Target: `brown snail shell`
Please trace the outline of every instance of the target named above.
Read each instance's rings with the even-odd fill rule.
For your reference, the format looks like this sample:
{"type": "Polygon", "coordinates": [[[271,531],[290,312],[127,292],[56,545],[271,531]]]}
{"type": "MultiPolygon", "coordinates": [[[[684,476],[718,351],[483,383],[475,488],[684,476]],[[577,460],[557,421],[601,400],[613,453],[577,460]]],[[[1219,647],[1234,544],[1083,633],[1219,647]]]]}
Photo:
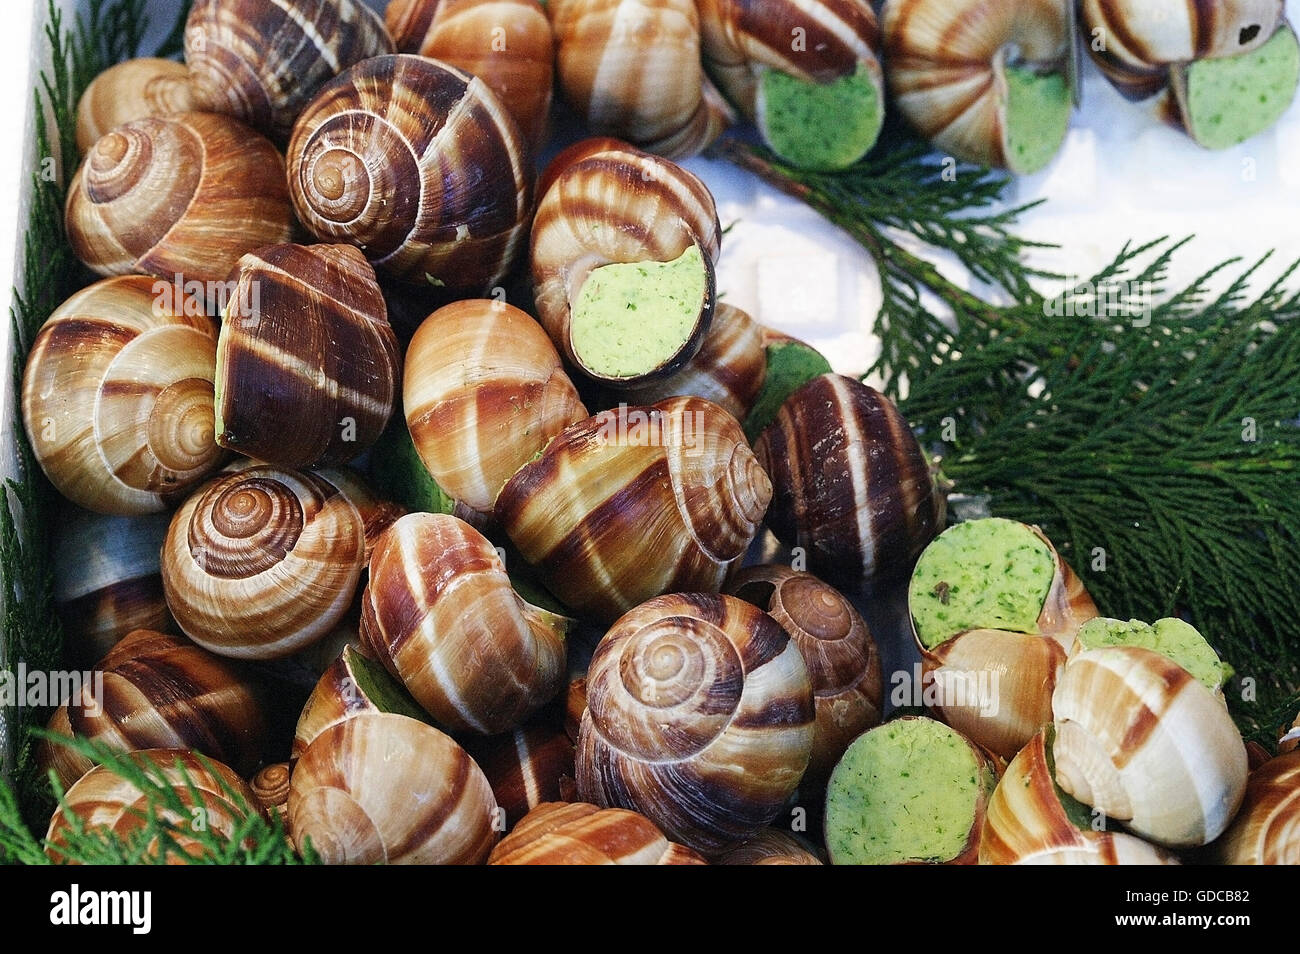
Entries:
{"type": "Polygon", "coordinates": [[[883,687],[878,649],[864,619],[843,595],[813,575],[781,566],[768,565],[746,568],[728,585],[727,592],[759,607],[780,623],[805,659],[813,687],[816,725],[809,774],[827,776],[854,737],[879,723],[883,712],[883,687]]]}
{"type": "Polygon", "coordinates": [[[575,612],[607,623],[649,598],[668,592],[717,591],[741,560],[758,531],[770,494],[770,485],[734,419],[709,401],[676,397],[647,408],[619,407],[567,428],[504,486],[494,510],[503,528],[529,564],[537,568],[547,588],[575,612]]]}
{"type": "Polygon", "coordinates": [[[530,151],[510,114],[484,82],[450,66],[416,56],[380,56],[356,65],[322,88],[298,119],[288,150],[289,188],[300,220],[320,241],[356,244],[380,271],[417,285],[445,287],[449,292],[482,294],[501,283],[526,240],[533,199],[533,175],[530,151]]]}
{"type": "Polygon", "coordinates": [[[242,257],[233,276],[235,287],[223,320],[217,355],[217,443],[245,455],[288,469],[347,462],[376,443],[395,408],[400,374],[399,348],[374,271],[359,250],[348,246],[303,246],[288,244],[267,247],[242,257]]]}
{"type": "Polygon", "coordinates": [[[290,789],[291,767],[288,762],[269,764],[259,770],[249,783],[250,788],[259,807],[269,815],[277,815],[284,819],[290,789]]]}
{"type": "Polygon", "coordinates": [[[118,641],[136,629],[167,631],[173,627],[164,596],[160,568],[160,550],[170,522],[170,514],[156,514],[134,517],[100,515],[68,504],[60,514],[60,530],[54,542],[54,600],[64,632],[66,651],[76,666],[90,666],[101,660],[118,641]]]}
{"type": "Polygon", "coordinates": [[[418,329],[406,354],[403,405],[414,446],[437,485],[458,501],[483,514],[489,514],[503,485],[528,461],[566,427],[589,416],[548,337],[535,320],[514,306],[496,300],[469,300],[451,304],[432,313],[418,329]]]}
{"type": "Polygon", "coordinates": [[[213,441],[213,381],[215,372],[216,326],[207,316],[165,307],[156,294],[155,281],[141,277],[125,277],[98,282],[71,297],[54,311],[37,336],[27,360],[22,389],[23,419],[36,459],[57,490],[78,505],[104,514],[133,515],[162,512],[221,464],[225,454],[213,441]]]}
{"type": "Polygon", "coordinates": [[[390,0],[384,14],[399,53],[413,53],[445,62],[483,80],[497,95],[514,118],[527,142],[536,150],[544,141],[552,96],[554,57],[554,39],[544,6],[536,0],[390,0]]]}
{"type": "Polygon", "coordinates": [[[1300,752],[1276,756],[1250,774],[1241,809],[1230,827],[1212,849],[1217,859],[1226,864],[1300,865],[1300,752]]]}
{"type": "Polygon", "coordinates": [[[897,408],[879,392],[845,376],[826,374],[807,383],[786,400],[776,418],[755,443],[754,452],[773,483],[773,497],[766,521],[778,538],[788,546],[804,548],[811,569],[835,582],[856,583],[876,577],[907,573],[920,552],[942,526],[945,503],[932,478],[922,449],[897,408]]]}
{"type": "Polygon", "coordinates": [[[501,558],[491,543],[470,525],[450,515],[417,513],[400,518],[381,539],[370,561],[370,579],[362,597],[361,642],[441,725],[453,730],[491,734],[511,730],[561,691],[566,674],[565,634],[571,621],[525,602],[513,589],[501,558]]]}
{"type": "Polygon", "coordinates": [[[95,272],[105,276],[141,273],[172,281],[224,282],[242,254],[260,247],[288,241],[294,226],[283,158],[272,143],[231,117],[192,112],[170,116],[139,119],[116,128],[94,143],[70,184],[65,214],[68,239],[76,256],[95,272]]]}
{"type": "Polygon", "coordinates": [[[717,857],[715,863],[723,865],[821,865],[822,861],[817,856],[804,842],[790,833],[771,827],[763,829],[743,843],[730,848],[717,857]]]}
{"type": "Polygon", "coordinates": [[[196,491],[175,514],[162,553],[162,572],[168,604],[179,626],[189,637],[212,652],[237,658],[270,659],[295,653],[333,630],[352,604],[365,560],[367,520],[376,514],[323,475],[280,470],[269,466],[251,466],[218,478],[196,491]]]}
{"type": "Polygon", "coordinates": [[[582,720],[577,759],[579,797],[598,805],[633,809],[653,821],[668,837],[707,854],[753,836],[772,821],[797,786],[808,764],[814,733],[814,712],[808,672],[798,649],[772,617],[736,598],[711,594],[675,594],[652,599],[617,620],[597,648],[587,675],[588,706],[582,720]]]}
{"type": "Polygon", "coordinates": [[[673,159],[693,156],[708,146],[734,121],[733,112],[703,72],[700,56],[700,22],[693,0],[550,0],[547,8],[555,35],[557,74],[566,97],[594,133],[619,136],[657,154],[673,159]]]}
{"type": "Polygon", "coordinates": [[[563,728],[562,710],[551,705],[522,726],[508,733],[483,739],[466,738],[466,748],[487,777],[497,802],[504,812],[507,827],[513,829],[530,811],[547,802],[568,801],[576,797],[575,764],[575,745],[563,728]]]}
{"type": "Polygon", "coordinates": [[[654,377],[672,374],[698,353],[713,315],[716,281],[713,272],[720,251],[721,229],[712,195],[698,177],[673,163],[614,140],[602,139],[590,144],[578,144],[556,159],[546,174],[551,184],[540,199],[531,235],[531,266],[538,317],[562,355],[585,373],[613,385],[632,386],[642,381],[603,377],[587,366],[574,348],[571,310],[583,287],[596,269],[613,263],[672,262],[693,246],[698,248],[709,273],[706,304],[692,335],[654,377]]]}
{"type": "MultiPolygon", "coordinates": [[[[207,830],[218,837],[230,840],[251,812],[258,811],[255,796],[240,776],[219,762],[201,758],[188,750],[152,749],[131,753],[128,757],[154,780],[170,786],[188,811],[181,815],[160,804],[156,813],[175,846],[155,837],[146,848],[149,858],[171,864],[189,863],[175,852],[193,856],[202,855],[203,847],[191,828],[200,817],[207,830]]],[[[60,852],[71,824],[64,811],[71,813],[86,831],[102,830],[118,839],[139,838],[150,803],[148,797],[133,783],[104,766],[95,766],[65,792],[64,805],[55,809],[47,834],[46,854],[56,862],[77,863],[60,852]]]]}
{"type": "Polygon", "coordinates": [[[1038,733],[1010,763],[989,800],[979,847],[979,864],[1081,864],[1104,865],[1139,864],[1179,864],[1175,855],[1124,832],[1092,828],[1091,819],[1071,817],[1053,778],[1047,746],[1048,729],[1038,733]]]}
{"type": "MultiPolygon", "coordinates": [[[[248,675],[232,664],[179,637],[139,629],[123,639],[96,667],[96,674],[102,673],[102,693],[95,681],[81,687],[80,693],[59,709],[50,730],[95,739],[118,751],[126,752],[160,748],[191,749],[250,773],[259,762],[268,737],[260,690],[248,675]]],[[[89,771],[94,763],[74,751],[56,743],[42,743],[45,764],[53,768],[65,788],[89,771]]]]}
{"type": "Polygon", "coordinates": [[[653,822],[632,811],[615,808],[601,808],[590,804],[549,801],[535,806],[494,849],[489,859],[491,865],[625,865],[707,864],[706,860],[692,849],[669,841],[653,822]]]}
{"type": "Polygon", "coordinates": [[[326,864],[482,864],[498,839],[500,816],[488,782],[472,759],[449,737],[433,727],[401,715],[366,713],[338,723],[313,740],[294,767],[287,808],[290,834],[301,850],[307,838],[326,864]]]}
{"type": "Polygon", "coordinates": [[[283,143],[295,120],[315,91],[338,73],[362,60],[393,52],[393,44],[379,16],[360,0],[196,0],[186,24],[185,58],[192,77],[193,96],[200,109],[234,116],[283,143]]]}
{"type": "Polygon", "coordinates": [[[101,72],[87,87],[78,104],[76,136],[79,154],[84,156],[99,139],[120,125],[139,119],[192,111],[194,107],[189,71],[185,65],[171,60],[155,58],[138,58],[119,63],[101,72]]]}

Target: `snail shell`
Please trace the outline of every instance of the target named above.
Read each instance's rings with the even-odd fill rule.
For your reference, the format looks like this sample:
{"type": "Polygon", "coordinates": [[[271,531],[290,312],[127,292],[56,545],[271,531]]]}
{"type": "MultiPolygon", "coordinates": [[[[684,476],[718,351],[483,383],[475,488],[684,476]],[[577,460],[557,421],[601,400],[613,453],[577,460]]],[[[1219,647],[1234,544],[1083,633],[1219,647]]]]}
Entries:
{"type": "Polygon", "coordinates": [[[1150,650],[1131,647],[1110,647],[1082,652],[1068,659],[1053,694],[1056,734],[1052,748],[1058,782],[1065,791],[1146,839],[1174,848],[1208,844],[1225,830],[1241,803],[1248,775],[1245,747],[1223,701],[1180,666],[1150,650]]]}
{"type": "Polygon", "coordinates": [[[1010,763],[989,801],[979,848],[980,864],[1081,864],[1104,865],[1143,864],[1178,864],[1177,857],[1124,832],[1093,829],[1090,816],[1072,817],[1064,802],[1053,778],[1047,750],[1047,729],[1038,733],[1010,763]]]}
{"type": "Polygon", "coordinates": [[[172,627],[162,587],[159,553],[171,519],[167,514],[126,517],[101,515],[68,505],[60,514],[60,530],[54,542],[54,600],[63,628],[67,652],[78,666],[97,664],[122,637],[137,629],[165,631],[172,627]]]}
{"type": "Polygon", "coordinates": [[[288,762],[268,765],[258,771],[249,784],[257,804],[267,815],[277,815],[284,820],[290,787],[291,767],[288,762]]]}
{"type": "Polygon", "coordinates": [[[496,517],[527,562],[537,568],[547,588],[575,612],[607,623],[651,597],[670,592],[718,591],[757,534],[772,489],[734,419],[712,403],[690,397],[670,399],[647,408],[619,407],[567,428],[507,483],[497,500],[496,517]]]}
{"type": "Polygon", "coordinates": [[[722,865],[821,865],[822,861],[817,856],[805,843],[790,833],[774,828],[764,828],[753,837],[741,844],[727,850],[717,857],[716,863],[722,865]]]}
{"type": "Polygon", "coordinates": [[[809,775],[827,776],[854,737],[879,723],[883,712],[883,687],[878,649],[864,619],[839,592],[812,575],[778,565],[747,567],[727,588],[727,592],[759,607],[780,623],[802,654],[813,684],[816,727],[809,775]]]}
{"type": "Polygon", "coordinates": [[[810,381],[786,400],[773,423],[760,436],[753,449],[773,485],[772,504],[767,516],[768,525],[785,545],[805,548],[810,567],[827,578],[848,583],[908,572],[917,556],[943,524],[944,499],[935,487],[921,448],[898,409],[879,392],[845,376],[827,374],[810,381]]]}
{"type": "MultiPolygon", "coordinates": [[[[95,668],[102,674],[102,692],[93,680],[57,714],[51,730],[97,740],[117,751],[127,752],[158,748],[191,749],[228,763],[247,774],[260,762],[268,734],[259,690],[246,674],[230,663],[178,637],[139,629],[123,639],[95,668]]],[[[46,763],[55,770],[63,787],[69,786],[93,767],[92,762],[65,746],[46,743],[46,763]]]]}
{"type": "Polygon", "coordinates": [[[617,620],[596,649],[587,676],[588,705],[581,724],[577,761],[579,797],[602,806],[628,808],[644,814],[671,839],[708,854],[750,837],[772,821],[797,786],[808,764],[814,733],[814,711],[808,671],[798,649],[772,617],[736,598],[711,594],[675,594],[652,599],[617,620]]]}
{"type": "Polygon", "coordinates": [[[1226,864],[1300,865],[1300,752],[1276,756],[1253,771],[1250,775],[1241,809],[1231,826],[1214,847],[1216,858],[1226,864]]]}
{"type": "Polygon", "coordinates": [[[696,396],[717,404],[738,420],[743,421],[753,406],[766,378],[767,360],[762,327],[741,309],[719,301],[715,309],[713,320],[697,354],[673,376],[627,389],[626,398],[630,403],[649,404],[675,396],[696,396]]]}
{"type": "Polygon", "coordinates": [[[288,241],[293,230],[293,214],[286,182],[284,161],[273,144],[240,122],[225,116],[191,112],[168,117],[143,118],[118,127],[96,142],[73,177],[64,214],[69,242],[78,258],[99,275],[148,274],[171,281],[178,277],[203,282],[223,283],[242,254],[263,246],[288,241]]]}
{"type": "Polygon", "coordinates": [[[383,536],[370,561],[370,579],[362,597],[361,641],[440,724],[454,730],[490,734],[510,730],[559,693],[564,684],[566,655],[564,636],[570,621],[525,602],[513,589],[500,556],[488,540],[463,521],[450,515],[417,513],[403,517],[383,536]]]}
{"type": "Polygon", "coordinates": [[[1008,68],[1019,61],[1035,72],[1044,69],[1063,72],[1069,51],[1067,18],[1069,5],[1057,0],[1019,0],[1013,3],[985,3],[980,0],[887,0],[881,14],[888,76],[895,103],[904,117],[938,148],[958,158],[989,166],[1018,169],[1018,157],[1008,149],[1008,68]]]}
{"type": "Polygon", "coordinates": [[[544,140],[552,96],[554,56],[554,38],[544,7],[536,0],[391,0],[385,11],[387,25],[400,53],[414,53],[441,61],[478,77],[491,88],[514,118],[527,142],[536,150],[544,140]]]}
{"type": "Polygon", "coordinates": [[[407,350],[403,406],[416,449],[437,485],[457,500],[483,514],[489,514],[503,485],[562,429],[589,416],[548,337],[533,318],[507,303],[491,300],[468,300],[443,307],[424,320],[407,350]]]}
{"type": "Polygon", "coordinates": [[[597,378],[574,349],[571,309],[593,271],[608,264],[675,261],[693,245],[698,248],[709,272],[707,313],[694,332],[662,370],[661,377],[672,373],[695,355],[709,326],[714,296],[713,268],[720,252],[721,229],[712,195],[696,176],[673,163],[612,140],[598,140],[593,145],[577,144],[555,161],[556,171],[547,171],[551,184],[539,202],[531,236],[531,263],[538,317],[563,355],[586,373],[597,378]]]}
{"type": "Polygon", "coordinates": [[[489,860],[492,865],[630,865],[708,864],[704,858],[689,848],[670,842],[650,820],[632,811],[614,808],[601,808],[587,803],[567,803],[551,801],[534,807],[493,850],[489,860]]]}
{"type": "Polygon", "coordinates": [[[379,270],[413,284],[444,286],[450,292],[482,293],[503,281],[525,240],[533,203],[533,174],[530,153],[512,117],[484,82],[445,64],[415,56],[380,56],[355,66],[321,89],[299,118],[289,146],[289,188],[301,222],[322,241],[356,244],[379,270]]]}
{"type": "MultiPolygon", "coordinates": [[[[176,850],[195,857],[203,854],[203,846],[190,827],[201,817],[209,833],[230,841],[251,814],[258,810],[255,796],[243,779],[227,766],[183,749],[154,749],[131,753],[128,757],[152,779],[170,787],[186,810],[182,815],[154,801],[158,817],[175,846],[153,837],[146,848],[148,858],[175,865],[188,862],[175,854],[176,850]]],[[[152,800],[133,783],[105,766],[95,766],[66,791],[63,804],[54,811],[46,837],[46,854],[57,863],[78,863],[60,851],[72,826],[67,816],[69,812],[86,831],[102,831],[117,839],[140,839],[152,800]]]]}
{"type": "Polygon", "coordinates": [[[555,36],[558,75],[565,95],[593,132],[619,136],[667,158],[686,158],[702,151],[735,120],[729,107],[704,74],[700,57],[700,22],[693,0],[552,0],[547,6],[555,36]]]}
{"type": "Polygon", "coordinates": [[[486,778],[470,757],[449,737],[433,727],[401,715],[366,713],[334,725],[315,738],[297,762],[292,775],[287,811],[290,834],[301,850],[307,838],[325,864],[479,864],[485,862],[498,837],[499,812],[486,778]]]}
{"type": "Polygon", "coordinates": [[[550,707],[527,723],[509,733],[484,739],[466,738],[466,748],[488,778],[497,802],[504,812],[507,827],[514,828],[529,812],[545,802],[566,801],[576,796],[575,767],[575,746],[563,729],[560,710],[550,707]]]}
{"type": "Polygon", "coordinates": [[[138,58],[116,64],[98,75],[85,90],[78,105],[76,135],[79,154],[84,156],[99,139],[120,125],[139,119],[192,111],[194,107],[189,71],[184,64],[157,58],[138,58]]]}
{"type": "Polygon", "coordinates": [[[185,58],[191,74],[194,98],[201,110],[234,116],[283,143],[296,118],[313,94],[328,80],[357,62],[394,51],[393,45],[380,18],[360,0],[196,0],[186,24],[185,58]]]}
{"type": "Polygon", "coordinates": [[[221,445],[254,458],[290,469],[350,461],[376,443],[395,407],[400,369],[399,349],[373,269],[358,250],[349,246],[303,246],[288,244],[264,248],[241,258],[235,275],[235,287],[224,316],[217,356],[217,440],[221,445]]]}
{"type": "Polygon", "coordinates": [[[43,326],[28,356],[22,387],[23,419],[36,459],[57,490],[76,504],[103,514],[133,515],[161,512],[222,463],[223,451],[214,443],[213,390],[217,331],[209,318],[163,307],[149,278],[127,277],[98,282],[64,302],[43,326]]]}
{"type": "Polygon", "coordinates": [[[266,659],[289,655],[332,631],[352,604],[366,556],[367,511],[324,475],[286,471],[266,466],[252,466],[216,479],[193,494],[175,514],[162,551],[162,571],[167,602],[179,626],[191,639],[215,653],[237,658],[266,659]]]}

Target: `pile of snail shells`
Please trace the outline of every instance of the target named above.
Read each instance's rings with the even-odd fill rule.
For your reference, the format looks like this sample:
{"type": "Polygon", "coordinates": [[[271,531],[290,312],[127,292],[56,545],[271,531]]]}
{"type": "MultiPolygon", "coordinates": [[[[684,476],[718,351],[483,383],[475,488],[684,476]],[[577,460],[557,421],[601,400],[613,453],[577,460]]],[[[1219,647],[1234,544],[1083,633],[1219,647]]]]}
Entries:
{"type": "MultiPolygon", "coordinates": [[[[512,2],[499,49],[483,3],[393,0],[384,22],[359,0],[198,0],[188,22],[185,64],[136,60],[105,72],[87,92],[78,115],[83,163],[73,176],[66,213],[73,250],[100,278],[56,309],[35,342],[23,376],[23,421],[39,465],[70,505],[64,535],[85,535],[60,571],[56,597],[104,682],[58,710],[49,728],[187,767],[200,753],[216,778],[248,779],[219,793],[220,816],[265,810],[328,862],[814,863],[820,849],[792,819],[817,799],[842,752],[885,714],[879,653],[850,595],[865,583],[902,579],[946,517],[926,456],[897,409],[874,389],[830,372],[825,359],[716,299],[722,229],[708,188],[667,157],[699,150],[731,110],[700,70],[673,70],[700,87],[680,117],[625,116],[607,91],[577,92],[565,74],[579,62],[560,23],[612,16],[619,4],[512,2]],[[672,263],[694,254],[700,297],[653,363],[607,374],[584,348],[583,286],[602,267],[672,263]],[[571,147],[535,183],[533,155],[544,139],[553,62],[567,96],[598,126],[637,140],[590,139],[571,147]],[[405,346],[390,326],[387,298],[416,288],[438,303],[405,346]],[[741,565],[765,527],[798,553],[797,567],[741,565]],[[487,293],[524,265],[533,277],[536,316],[487,293]],[[580,625],[603,632],[588,668],[569,643],[580,625]],[[283,666],[311,673],[311,693],[284,693],[283,666]]],[[[799,68],[730,24],[738,5],[642,4],[688,40],[741,110],[762,122],[767,72],[785,70],[802,82],[832,80],[838,67],[799,68]]],[[[143,796],[52,744],[42,752],[86,822],[119,826],[143,796]]],[[[823,25],[870,82],[879,85],[874,13],[846,0],[823,25]]],[[[789,4],[772,22],[801,24],[807,4],[789,4]]],[[[654,304],[654,280],[634,287],[654,304]]]]}

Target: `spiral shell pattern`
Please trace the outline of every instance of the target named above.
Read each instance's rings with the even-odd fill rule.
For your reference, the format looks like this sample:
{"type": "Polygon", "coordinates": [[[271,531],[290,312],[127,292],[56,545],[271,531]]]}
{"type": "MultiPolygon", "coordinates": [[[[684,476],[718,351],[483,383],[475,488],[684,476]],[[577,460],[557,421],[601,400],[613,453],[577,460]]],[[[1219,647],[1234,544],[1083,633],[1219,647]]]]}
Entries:
{"type": "Polygon", "coordinates": [[[586,803],[565,803],[552,801],[538,805],[521,820],[493,851],[489,860],[490,865],[645,865],[708,864],[704,858],[689,848],[670,842],[652,822],[635,812],[614,808],[602,809],[586,803]]]}
{"type": "Polygon", "coordinates": [[[647,599],[668,592],[718,591],[757,534],[771,495],[771,486],[734,419],[709,401],[677,397],[649,407],[622,406],[569,427],[509,481],[498,498],[495,513],[505,531],[554,594],[575,611],[608,622],[647,599]]]}
{"type": "Polygon", "coordinates": [[[814,692],[816,729],[809,773],[827,776],[851,741],[862,732],[880,723],[883,710],[883,687],[878,650],[864,619],[844,596],[815,576],[780,566],[758,566],[742,570],[726,591],[759,607],[780,623],[797,647],[807,665],[814,692]]]}
{"type": "Polygon", "coordinates": [[[289,148],[289,188],[301,222],[322,241],[356,244],[379,270],[414,284],[444,286],[453,292],[482,293],[501,282],[525,240],[533,201],[533,176],[530,153],[513,119],[484,82],[447,65],[413,55],[378,57],[355,66],[324,87],[299,117],[289,148]]]}
{"type": "Polygon", "coordinates": [[[589,416],[546,333],[530,316],[510,304],[494,300],[468,300],[443,307],[428,317],[416,332],[407,351],[403,405],[414,446],[436,483],[455,499],[483,514],[490,513],[500,490],[514,474],[564,428],[589,416]]]}
{"type": "Polygon", "coordinates": [[[325,864],[479,864],[485,862],[497,839],[498,811],[486,778],[470,757],[452,739],[435,728],[397,714],[363,714],[330,727],[312,742],[293,769],[287,811],[290,834],[300,848],[308,838],[325,864]]]}
{"type": "Polygon", "coordinates": [[[56,309],[39,333],[28,357],[22,387],[23,420],[37,461],[56,488],[76,504],[103,514],[134,515],[161,512],[219,465],[224,455],[214,442],[213,381],[215,374],[216,326],[205,316],[163,308],[154,292],[154,281],[140,276],[101,281],[78,293],[56,309]]]}
{"type": "Polygon", "coordinates": [[[381,19],[360,0],[196,0],[186,24],[185,58],[191,74],[195,100],[201,110],[235,116],[282,143],[305,104],[324,83],[357,62],[395,51],[381,19]]]}
{"type": "Polygon", "coordinates": [[[352,602],[365,558],[365,519],[351,500],[323,476],[256,466],[217,479],[191,496],[174,517],[164,545],[162,563],[164,585],[169,607],[182,630],[198,644],[218,654],[239,658],[265,659],[288,655],[332,631],[352,602]]]}
{"type": "Polygon", "coordinates": [[[544,7],[536,0],[392,0],[385,9],[386,23],[400,53],[413,53],[441,61],[483,79],[511,113],[526,141],[536,150],[544,140],[552,97],[554,58],[554,38],[544,7]]]}
{"type": "Polygon", "coordinates": [[[669,838],[708,854],[751,836],[771,821],[797,786],[807,766],[814,736],[814,711],[808,671],[799,652],[774,619],[739,599],[711,594],[676,594],[651,599],[619,619],[596,648],[587,677],[588,705],[581,724],[577,760],[579,797],[599,805],[633,809],[657,824],[669,838]]]}
{"type": "MultiPolygon", "coordinates": [[[[204,761],[188,750],[152,749],[133,753],[128,757],[155,780],[171,787],[186,810],[182,815],[158,804],[157,816],[168,828],[168,833],[186,855],[198,856],[204,851],[201,843],[190,831],[196,819],[201,817],[208,831],[220,838],[231,839],[247,816],[247,811],[258,811],[255,796],[241,777],[220,762],[204,761]]],[[[46,852],[55,862],[76,862],[60,851],[71,825],[64,811],[76,817],[85,831],[103,831],[118,839],[139,838],[150,803],[149,798],[133,783],[103,766],[96,766],[65,792],[64,805],[54,810],[46,837],[46,852]]],[[[169,864],[184,864],[188,862],[161,845],[156,838],[149,843],[146,854],[169,864]]]]}
{"type": "Polygon", "coordinates": [[[525,602],[512,588],[503,563],[492,543],[463,521],[450,515],[419,513],[400,518],[378,544],[370,563],[370,579],[362,597],[361,641],[436,720],[452,730],[490,734],[511,730],[561,691],[565,677],[567,620],[525,602]]]}
{"type": "Polygon", "coordinates": [[[189,72],[185,65],[170,60],[153,58],[140,58],[126,61],[110,67],[95,78],[86,89],[78,105],[76,134],[79,153],[84,156],[99,139],[120,125],[136,120],[190,111],[194,109],[189,72]]]}
{"type": "Polygon", "coordinates": [[[557,71],[566,96],[593,132],[625,138],[656,154],[675,159],[693,156],[711,144],[734,119],[729,107],[705,75],[700,60],[700,18],[693,0],[551,0],[547,7],[555,35],[557,71]]]}
{"type": "Polygon", "coordinates": [[[934,485],[922,449],[895,405],[877,391],[844,376],[826,374],[806,384],[787,399],[776,419],[755,442],[755,454],[772,481],[773,497],[767,524],[784,544],[805,548],[811,568],[832,580],[850,582],[909,572],[915,559],[943,524],[944,502],[934,485]]]}
{"type": "Polygon", "coordinates": [[[1018,0],[1012,3],[988,3],[981,0],[887,0],[883,10],[883,31],[889,82],[898,109],[925,138],[956,157],[991,166],[1005,167],[1009,162],[1005,150],[1005,81],[1002,74],[1006,58],[1013,49],[1021,61],[1031,64],[1064,65],[1068,50],[1067,7],[1061,0],[1018,0]]]}
{"type": "Polygon", "coordinates": [[[302,468],[349,461],[375,444],[395,409],[400,372],[399,348],[375,274],[361,252],[349,246],[303,246],[287,244],[264,248],[241,258],[220,335],[218,354],[217,441],[225,447],[281,467],[302,468]]]}
{"type": "Polygon", "coordinates": [[[696,176],[675,164],[623,144],[603,140],[591,151],[579,144],[568,153],[567,165],[546,175],[552,182],[540,201],[532,229],[531,258],[535,300],[539,318],[555,344],[570,362],[581,367],[570,338],[571,307],[594,268],[613,263],[672,262],[695,244],[704,258],[715,265],[720,252],[721,230],[712,194],[696,176]]]}
{"type": "Polygon", "coordinates": [[[287,242],[294,225],[283,158],[271,143],[240,122],[225,116],[191,112],[168,117],[143,118],[117,127],[95,143],[71,181],[65,212],[68,239],[77,257],[94,271],[104,276],[144,273],[173,282],[177,277],[204,282],[224,282],[242,254],[266,245],[287,242]]]}

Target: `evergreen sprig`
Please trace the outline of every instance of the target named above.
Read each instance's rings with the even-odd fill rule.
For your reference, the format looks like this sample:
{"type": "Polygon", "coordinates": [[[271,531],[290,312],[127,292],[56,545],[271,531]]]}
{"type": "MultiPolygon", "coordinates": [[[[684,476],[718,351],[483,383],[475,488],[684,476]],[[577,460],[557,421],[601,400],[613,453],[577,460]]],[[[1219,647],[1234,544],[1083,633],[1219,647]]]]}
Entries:
{"type": "Polygon", "coordinates": [[[1150,620],[1177,612],[1190,617],[1238,672],[1229,700],[1245,734],[1270,748],[1300,706],[1300,619],[1292,609],[1300,565],[1300,293],[1290,290],[1298,265],[1289,267],[1254,295],[1272,262],[1270,257],[1247,267],[1231,259],[1181,289],[1169,288],[1168,265],[1187,240],[1128,245],[1092,279],[1049,299],[1037,289],[1042,279],[1058,278],[1025,267],[1020,257],[1030,246],[1013,235],[1019,208],[1004,212],[998,202],[1005,180],[980,170],[934,166],[921,147],[894,142],[846,173],[810,173],[781,164],[762,149],[732,143],[725,148],[738,164],[813,206],[860,241],[877,262],[886,294],[876,330],[884,342],[877,372],[927,445],[942,457],[942,472],[960,492],[987,497],[994,513],[1040,525],[1072,563],[1106,615],[1150,620]],[[924,257],[926,249],[952,252],[974,277],[992,286],[998,304],[960,288],[924,257]],[[903,248],[898,229],[921,241],[921,250],[903,248]]]}

